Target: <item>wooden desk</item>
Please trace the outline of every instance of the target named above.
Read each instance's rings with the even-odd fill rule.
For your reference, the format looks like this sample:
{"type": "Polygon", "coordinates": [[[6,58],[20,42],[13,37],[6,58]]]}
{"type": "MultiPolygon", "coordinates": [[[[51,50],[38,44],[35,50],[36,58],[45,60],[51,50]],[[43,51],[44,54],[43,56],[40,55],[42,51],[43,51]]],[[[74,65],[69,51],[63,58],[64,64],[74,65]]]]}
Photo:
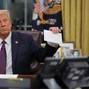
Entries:
{"type": "Polygon", "coordinates": [[[30,79],[26,79],[18,78],[16,79],[0,79],[0,89],[31,89],[31,80],[30,79]]]}
{"type": "MultiPolygon", "coordinates": [[[[14,79],[8,78],[4,79],[6,78],[1,78],[0,81],[0,89],[43,89],[44,86],[40,84],[42,84],[41,80],[40,82],[40,79],[37,78],[37,75],[19,75],[18,78],[14,79]]],[[[45,88],[44,87],[44,89],[45,89],[45,88]]]]}

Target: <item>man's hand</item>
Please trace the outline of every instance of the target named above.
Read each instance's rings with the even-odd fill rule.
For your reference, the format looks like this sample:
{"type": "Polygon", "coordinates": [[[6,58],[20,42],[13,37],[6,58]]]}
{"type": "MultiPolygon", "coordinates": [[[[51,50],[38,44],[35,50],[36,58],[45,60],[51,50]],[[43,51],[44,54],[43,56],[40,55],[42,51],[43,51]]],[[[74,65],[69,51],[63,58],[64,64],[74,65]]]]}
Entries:
{"type": "Polygon", "coordinates": [[[56,33],[61,32],[61,28],[60,30],[59,27],[51,27],[48,29],[54,33],[56,33]]]}

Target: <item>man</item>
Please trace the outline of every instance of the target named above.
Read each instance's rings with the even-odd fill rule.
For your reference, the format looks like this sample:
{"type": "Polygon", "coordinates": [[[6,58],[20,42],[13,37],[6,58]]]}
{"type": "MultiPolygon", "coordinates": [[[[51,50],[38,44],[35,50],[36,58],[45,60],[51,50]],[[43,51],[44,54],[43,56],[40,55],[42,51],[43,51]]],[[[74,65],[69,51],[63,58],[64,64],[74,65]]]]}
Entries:
{"type": "MultiPolygon", "coordinates": [[[[57,47],[51,47],[56,45],[49,44],[49,46],[47,43],[45,48],[40,48],[36,45],[31,36],[25,35],[27,34],[23,34],[19,32],[10,31],[12,30],[12,25],[10,15],[8,10],[0,10],[0,51],[2,46],[2,42],[3,40],[5,41],[6,55],[6,72],[4,73],[9,74],[29,74],[30,72],[30,65],[33,60],[34,59],[35,59],[39,62],[44,61],[45,57],[52,56],[56,51],[58,47],[58,44],[57,47]]],[[[2,64],[0,64],[0,69],[2,66],[2,64]]],[[[1,59],[0,57],[0,61],[1,63],[1,59]]],[[[1,51],[0,54],[1,56],[1,51]]],[[[53,29],[55,29],[54,27],[53,29]]],[[[0,70],[2,70],[1,68],[0,70]]]]}

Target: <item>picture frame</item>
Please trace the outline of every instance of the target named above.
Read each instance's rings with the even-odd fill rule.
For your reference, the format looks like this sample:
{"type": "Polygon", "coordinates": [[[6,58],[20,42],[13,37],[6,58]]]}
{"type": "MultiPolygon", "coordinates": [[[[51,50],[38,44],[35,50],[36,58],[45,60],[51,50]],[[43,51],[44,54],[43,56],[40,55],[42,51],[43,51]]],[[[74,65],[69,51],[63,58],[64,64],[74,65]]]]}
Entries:
{"type": "Polygon", "coordinates": [[[73,49],[74,49],[74,42],[63,42],[61,46],[62,48],[73,49]]]}
{"type": "Polygon", "coordinates": [[[54,55],[55,58],[62,58],[71,57],[72,54],[71,51],[72,50],[74,49],[74,42],[65,42],[61,44],[61,45],[57,51],[54,55]]]}
{"type": "Polygon", "coordinates": [[[68,58],[72,56],[72,54],[71,50],[75,49],[74,48],[74,42],[65,42],[61,45],[61,49],[62,53],[61,51],[62,57],[63,58],[68,58]]]}
{"type": "Polygon", "coordinates": [[[72,49],[71,51],[72,55],[74,58],[82,56],[81,55],[81,50],[79,49],[72,49]]]}

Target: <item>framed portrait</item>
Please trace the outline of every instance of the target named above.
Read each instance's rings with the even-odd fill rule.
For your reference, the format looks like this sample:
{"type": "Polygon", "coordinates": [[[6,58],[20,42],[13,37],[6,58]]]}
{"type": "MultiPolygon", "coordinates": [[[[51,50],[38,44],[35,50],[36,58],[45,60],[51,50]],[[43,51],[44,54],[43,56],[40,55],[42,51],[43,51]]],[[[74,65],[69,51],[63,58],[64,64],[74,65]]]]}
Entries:
{"type": "Polygon", "coordinates": [[[67,58],[72,56],[72,54],[71,50],[75,49],[74,48],[74,42],[65,42],[61,44],[61,46],[54,55],[55,58],[67,58]]]}
{"type": "Polygon", "coordinates": [[[61,50],[62,52],[61,53],[63,58],[68,58],[72,56],[72,54],[71,50],[75,49],[74,48],[74,42],[64,42],[61,46],[61,50]]]}
{"type": "Polygon", "coordinates": [[[70,49],[74,49],[74,42],[65,42],[63,43],[62,43],[61,47],[64,48],[70,49]]]}
{"type": "Polygon", "coordinates": [[[72,55],[74,58],[82,56],[81,55],[81,50],[79,49],[75,49],[71,50],[72,55]]]}

